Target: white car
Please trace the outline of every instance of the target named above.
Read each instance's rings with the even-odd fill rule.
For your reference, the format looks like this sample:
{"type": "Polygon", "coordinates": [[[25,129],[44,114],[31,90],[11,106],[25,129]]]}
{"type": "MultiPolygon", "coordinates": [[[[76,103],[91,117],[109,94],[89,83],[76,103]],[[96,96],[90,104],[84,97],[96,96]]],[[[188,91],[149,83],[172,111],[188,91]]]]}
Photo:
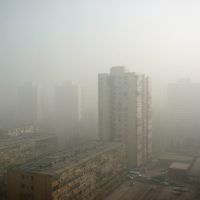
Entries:
{"type": "Polygon", "coordinates": [[[129,173],[139,177],[143,176],[139,173],[141,172],[135,171],[130,171],[129,173]]]}

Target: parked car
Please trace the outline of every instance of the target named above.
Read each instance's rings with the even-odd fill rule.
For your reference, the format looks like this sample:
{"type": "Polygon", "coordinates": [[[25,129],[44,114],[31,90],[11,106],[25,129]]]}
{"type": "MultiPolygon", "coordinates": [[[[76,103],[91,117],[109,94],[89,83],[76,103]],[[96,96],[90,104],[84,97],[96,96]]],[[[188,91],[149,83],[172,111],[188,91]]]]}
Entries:
{"type": "Polygon", "coordinates": [[[129,173],[134,175],[140,177],[142,176],[139,171],[130,171],[129,173]]]}
{"type": "Polygon", "coordinates": [[[189,190],[188,188],[184,187],[175,187],[174,186],[173,191],[186,192],[190,191],[189,190]]]}

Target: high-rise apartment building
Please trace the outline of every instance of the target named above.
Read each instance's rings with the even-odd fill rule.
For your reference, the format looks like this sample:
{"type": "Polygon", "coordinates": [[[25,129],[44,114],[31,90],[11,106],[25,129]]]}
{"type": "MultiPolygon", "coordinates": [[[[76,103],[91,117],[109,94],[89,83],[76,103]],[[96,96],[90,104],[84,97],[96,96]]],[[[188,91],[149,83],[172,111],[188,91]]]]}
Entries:
{"type": "Polygon", "coordinates": [[[149,79],[144,75],[138,75],[133,72],[129,72],[123,67],[112,67],[109,74],[99,74],[98,81],[98,98],[99,114],[98,118],[99,124],[99,135],[100,139],[104,141],[121,140],[125,142],[127,147],[128,165],[130,169],[136,166],[140,166],[146,162],[151,156],[152,152],[151,107],[151,101],[150,84],[149,79]]]}
{"type": "Polygon", "coordinates": [[[79,91],[78,86],[74,84],[70,81],[65,81],[60,85],[56,87],[55,94],[55,107],[56,127],[56,131],[59,136],[63,138],[63,137],[70,143],[71,141],[76,139],[78,134],[78,125],[80,113],[79,104],[79,91]]]}
{"type": "Polygon", "coordinates": [[[44,89],[40,86],[34,83],[30,82],[27,82],[18,88],[18,100],[17,119],[17,124],[18,128],[32,127],[35,131],[40,129],[44,119],[45,109],[46,104],[45,100],[44,89]]]}

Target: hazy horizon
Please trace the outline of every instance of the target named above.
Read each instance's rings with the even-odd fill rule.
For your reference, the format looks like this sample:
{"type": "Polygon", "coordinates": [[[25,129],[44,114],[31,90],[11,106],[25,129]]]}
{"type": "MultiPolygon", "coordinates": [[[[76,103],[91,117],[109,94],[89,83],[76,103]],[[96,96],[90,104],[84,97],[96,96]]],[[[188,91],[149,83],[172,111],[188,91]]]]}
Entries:
{"type": "Polygon", "coordinates": [[[113,66],[120,65],[126,66],[132,71],[139,73],[145,73],[151,77],[153,85],[153,94],[157,102],[161,101],[163,89],[168,83],[175,82],[178,77],[188,77],[198,82],[200,78],[199,67],[200,61],[199,54],[200,37],[199,39],[200,29],[198,25],[200,17],[200,2],[194,0],[174,1],[135,1],[121,0],[93,1],[89,0],[83,1],[62,1],[48,0],[40,1],[10,0],[11,1],[0,0],[0,25],[1,29],[0,34],[0,51],[1,83],[2,107],[12,101],[15,90],[26,81],[35,81],[47,87],[56,85],[65,80],[71,80],[78,84],[88,87],[95,97],[97,93],[97,73],[109,72],[109,68],[113,66]]]}

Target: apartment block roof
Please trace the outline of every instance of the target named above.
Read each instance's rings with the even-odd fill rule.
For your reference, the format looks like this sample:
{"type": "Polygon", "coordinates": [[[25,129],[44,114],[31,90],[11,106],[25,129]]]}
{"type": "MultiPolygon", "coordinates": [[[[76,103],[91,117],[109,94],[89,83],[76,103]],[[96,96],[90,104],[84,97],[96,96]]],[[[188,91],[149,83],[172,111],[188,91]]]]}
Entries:
{"type": "Polygon", "coordinates": [[[44,158],[38,159],[29,163],[21,165],[14,169],[13,170],[21,171],[25,172],[40,173],[52,175],[60,174],[73,166],[75,166],[85,162],[91,159],[96,157],[98,155],[110,150],[116,149],[117,148],[118,149],[122,144],[117,142],[109,143],[105,143],[95,142],[93,141],[88,144],[82,145],[80,147],[72,149],[66,149],[59,151],[44,158]]]}
{"type": "Polygon", "coordinates": [[[169,168],[170,169],[184,170],[188,170],[190,168],[190,164],[188,163],[184,163],[174,162],[174,164],[173,162],[169,168]]]}
{"type": "Polygon", "coordinates": [[[158,158],[163,161],[173,162],[177,162],[190,163],[193,161],[193,157],[191,156],[187,156],[178,154],[170,153],[167,153],[163,154],[158,158]]]}

